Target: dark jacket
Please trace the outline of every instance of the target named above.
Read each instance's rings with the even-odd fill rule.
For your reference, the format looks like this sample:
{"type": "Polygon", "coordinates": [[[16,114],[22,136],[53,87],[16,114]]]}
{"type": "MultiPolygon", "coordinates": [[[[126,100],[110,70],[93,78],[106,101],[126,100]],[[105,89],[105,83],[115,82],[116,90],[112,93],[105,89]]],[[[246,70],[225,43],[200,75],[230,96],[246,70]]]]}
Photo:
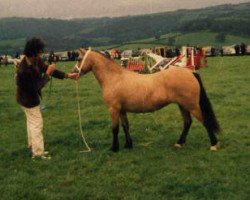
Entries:
{"type": "MultiPolygon", "coordinates": [[[[46,84],[50,79],[48,75],[45,74],[46,71],[48,67],[40,58],[36,60],[34,64],[30,64],[26,57],[24,57],[21,62],[17,69],[16,79],[16,83],[17,87],[16,96],[17,102],[21,105],[25,107],[30,108],[37,106],[40,104],[41,92],[41,90],[46,84]]],[[[54,77],[61,79],[65,78],[65,73],[58,70],[55,70],[52,75],[54,77]]]]}

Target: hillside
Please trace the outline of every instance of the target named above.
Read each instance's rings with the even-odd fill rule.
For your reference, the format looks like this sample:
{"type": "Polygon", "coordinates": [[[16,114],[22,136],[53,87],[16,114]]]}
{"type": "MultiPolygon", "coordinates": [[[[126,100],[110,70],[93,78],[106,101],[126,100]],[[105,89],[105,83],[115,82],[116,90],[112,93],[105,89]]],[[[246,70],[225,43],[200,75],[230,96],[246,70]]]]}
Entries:
{"type": "MultiPolygon", "coordinates": [[[[163,35],[177,32],[181,35],[187,35],[191,33],[207,32],[214,34],[222,33],[228,35],[235,36],[239,39],[249,41],[250,35],[250,3],[243,3],[245,4],[219,6],[193,10],[180,10],[173,12],[158,13],[149,15],[131,16],[112,18],[96,18],[68,20],[48,19],[20,18],[6,18],[0,19],[0,53],[12,53],[16,51],[21,51],[26,39],[33,36],[38,36],[44,38],[49,45],[48,49],[59,50],[64,50],[76,48],[82,46],[103,46],[120,44],[137,40],[143,40],[157,37],[161,39],[163,35]]],[[[169,39],[160,41],[165,44],[170,43],[180,45],[187,44],[186,40],[179,40],[174,35],[174,40],[169,39]]],[[[214,43],[206,37],[207,43],[214,43]]],[[[241,42],[232,40],[232,43],[241,42]]]]}

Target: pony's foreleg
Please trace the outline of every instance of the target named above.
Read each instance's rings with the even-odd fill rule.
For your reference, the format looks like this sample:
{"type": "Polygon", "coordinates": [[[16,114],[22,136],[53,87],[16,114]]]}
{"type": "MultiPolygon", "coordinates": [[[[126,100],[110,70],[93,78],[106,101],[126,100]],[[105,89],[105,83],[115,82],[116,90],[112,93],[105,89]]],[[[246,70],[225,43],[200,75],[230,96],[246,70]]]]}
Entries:
{"type": "Polygon", "coordinates": [[[113,143],[111,149],[111,150],[115,152],[119,151],[119,140],[118,136],[119,130],[119,117],[120,115],[119,110],[111,108],[110,107],[109,111],[111,115],[112,121],[112,125],[113,139],[113,143]]]}
{"type": "Polygon", "coordinates": [[[125,136],[125,140],[126,138],[125,146],[123,147],[130,149],[131,149],[133,145],[132,144],[132,140],[129,133],[129,124],[126,112],[122,112],[120,115],[120,117],[122,124],[123,129],[125,136]]]}
{"type": "Polygon", "coordinates": [[[181,135],[179,139],[175,145],[177,147],[181,147],[185,145],[186,139],[187,136],[192,123],[192,119],[190,113],[190,112],[185,109],[180,105],[179,104],[179,108],[181,112],[183,120],[184,125],[183,128],[181,135]]]}

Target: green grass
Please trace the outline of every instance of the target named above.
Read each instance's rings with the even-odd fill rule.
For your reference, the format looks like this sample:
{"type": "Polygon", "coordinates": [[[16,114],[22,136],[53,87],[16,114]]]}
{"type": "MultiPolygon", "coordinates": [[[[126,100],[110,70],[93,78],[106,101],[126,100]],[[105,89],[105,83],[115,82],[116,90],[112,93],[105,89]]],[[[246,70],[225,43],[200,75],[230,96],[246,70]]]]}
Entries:
{"type": "MultiPolygon", "coordinates": [[[[91,73],[80,79],[81,110],[83,121],[83,131],[92,150],[92,153],[80,153],[84,148],[78,128],[77,107],[75,84],[72,80],[62,80],[53,79],[52,93],[50,99],[48,95],[49,86],[44,89],[43,104],[47,105],[48,109],[43,111],[45,145],[52,155],[52,160],[48,161],[38,160],[32,161],[27,150],[25,116],[15,101],[15,94],[14,71],[12,66],[0,68],[0,111],[0,199],[94,199],[125,199],[129,200],[134,199],[186,199],[208,199],[245,200],[249,199],[250,171],[250,133],[250,108],[249,99],[250,72],[249,67],[250,57],[219,57],[208,59],[208,68],[200,70],[201,75],[206,89],[223,130],[222,134],[218,135],[222,148],[217,152],[209,152],[209,141],[205,130],[195,119],[191,128],[186,147],[179,150],[173,147],[180,134],[182,127],[182,120],[176,105],[171,105],[154,113],[146,114],[129,114],[131,133],[134,143],[134,148],[130,150],[121,149],[119,153],[113,153],[108,150],[111,145],[112,138],[110,120],[108,112],[102,101],[101,92],[97,82],[91,73]]],[[[68,72],[75,63],[58,63],[58,68],[68,72]]],[[[121,131],[120,136],[120,143],[122,148],[124,141],[124,137],[121,131]]]]}

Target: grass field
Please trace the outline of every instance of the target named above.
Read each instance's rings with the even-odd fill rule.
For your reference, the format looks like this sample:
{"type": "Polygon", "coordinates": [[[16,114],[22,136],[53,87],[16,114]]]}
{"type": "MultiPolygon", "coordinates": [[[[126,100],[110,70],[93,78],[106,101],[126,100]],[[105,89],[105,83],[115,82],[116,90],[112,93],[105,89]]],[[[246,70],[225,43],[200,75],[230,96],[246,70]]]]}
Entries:
{"type": "MultiPolygon", "coordinates": [[[[218,57],[216,58],[208,58],[208,68],[200,70],[201,76],[223,131],[218,137],[222,148],[217,152],[209,152],[209,141],[205,129],[195,119],[191,128],[186,147],[178,150],[173,146],[179,136],[182,129],[182,122],[180,114],[176,105],[171,105],[157,112],[148,114],[128,114],[134,146],[132,150],[121,149],[119,153],[113,153],[108,150],[111,145],[111,127],[109,115],[102,101],[101,92],[97,82],[91,73],[80,79],[81,108],[83,121],[83,130],[89,144],[92,149],[92,153],[80,153],[84,148],[78,128],[77,107],[75,84],[72,80],[53,80],[51,97],[48,96],[49,86],[44,89],[43,103],[49,107],[43,111],[45,144],[53,158],[49,161],[38,160],[32,161],[27,149],[26,132],[26,127],[23,113],[15,101],[15,94],[14,71],[12,66],[0,68],[0,159],[0,199],[37,199],[61,199],[94,199],[124,199],[129,200],[138,199],[149,200],[162,199],[166,200],[179,199],[205,199],[248,200],[250,196],[250,102],[250,57],[218,57]]],[[[74,63],[58,63],[58,68],[68,72],[74,63]]],[[[125,143],[122,131],[120,137],[121,146],[125,143]]]]}

